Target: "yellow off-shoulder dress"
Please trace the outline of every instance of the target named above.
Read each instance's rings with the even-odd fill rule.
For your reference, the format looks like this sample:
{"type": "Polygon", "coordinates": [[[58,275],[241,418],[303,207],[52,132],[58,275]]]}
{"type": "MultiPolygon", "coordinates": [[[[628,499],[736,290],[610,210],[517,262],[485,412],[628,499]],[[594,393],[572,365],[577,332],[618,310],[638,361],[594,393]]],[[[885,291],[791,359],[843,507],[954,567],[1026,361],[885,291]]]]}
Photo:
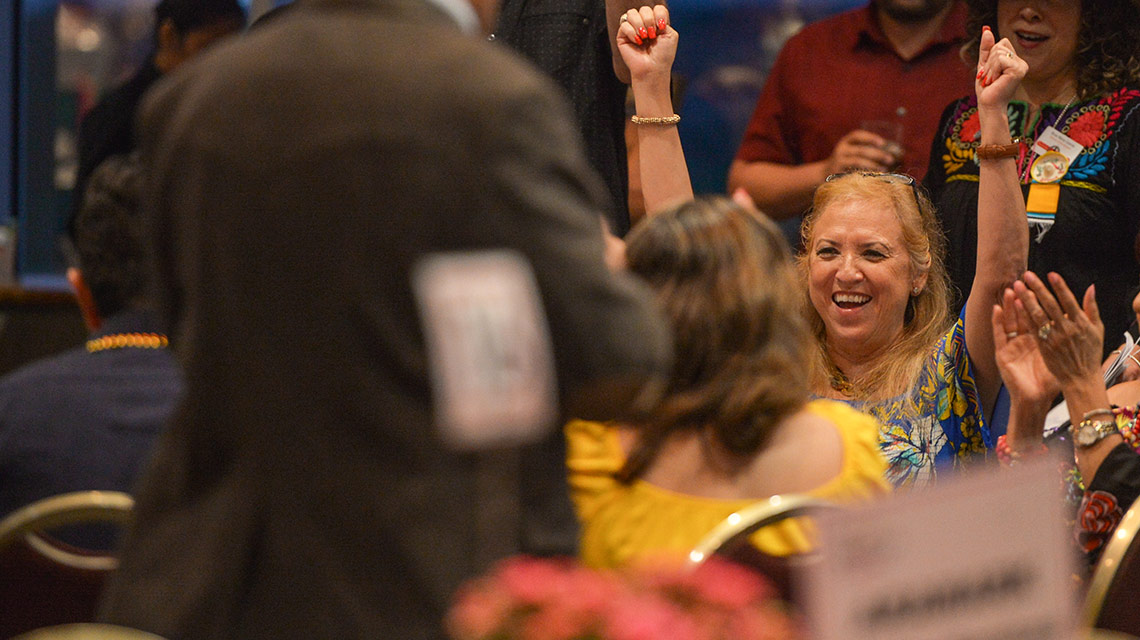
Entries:
{"type": "MultiPolygon", "coordinates": [[[[628,485],[617,482],[616,475],[626,461],[615,426],[597,422],[573,421],[565,427],[568,446],[567,460],[572,496],[583,527],[580,552],[582,561],[590,567],[611,567],[625,565],[634,560],[674,555],[683,556],[713,528],[732,513],[752,504],[757,500],[727,500],[692,496],[664,489],[638,479],[628,485]]],[[[890,485],[884,478],[886,465],[879,448],[879,425],[873,418],[839,402],[821,399],[810,402],[804,409],[836,424],[843,442],[844,458],[841,470],[832,480],[805,494],[839,504],[871,500],[890,492],[890,485]]],[[[792,519],[765,528],[755,534],[753,542],[768,554],[783,555],[811,550],[810,533],[802,519],[792,519]]]]}

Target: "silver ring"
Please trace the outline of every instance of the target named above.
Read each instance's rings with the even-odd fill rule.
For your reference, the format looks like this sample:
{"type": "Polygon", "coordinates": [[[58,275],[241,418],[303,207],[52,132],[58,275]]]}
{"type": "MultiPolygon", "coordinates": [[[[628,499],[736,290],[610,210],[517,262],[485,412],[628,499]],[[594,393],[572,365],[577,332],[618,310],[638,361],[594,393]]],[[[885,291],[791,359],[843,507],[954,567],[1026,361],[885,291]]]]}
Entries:
{"type": "Polygon", "coordinates": [[[1014,56],[1012,51],[1007,51],[1006,55],[1008,59],[1009,57],[1011,60],[1014,56]]]}
{"type": "Polygon", "coordinates": [[[1007,339],[1011,339],[1015,338],[1020,334],[1016,331],[1011,331],[1013,332],[1007,332],[1006,335],[1007,339]]]}
{"type": "Polygon", "coordinates": [[[1053,325],[1053,321],[1050,320],[1044,324],[1039,327],[1037,333],[1038,338],[1043,341],[1047,340],[1052,331],[1053,325]]]}
{"type": "Polygon", "coordinates": [[[628,22],[628,17],[626,14],[622,14],[619,19],[619,23],[623,23],[628,22]]]}

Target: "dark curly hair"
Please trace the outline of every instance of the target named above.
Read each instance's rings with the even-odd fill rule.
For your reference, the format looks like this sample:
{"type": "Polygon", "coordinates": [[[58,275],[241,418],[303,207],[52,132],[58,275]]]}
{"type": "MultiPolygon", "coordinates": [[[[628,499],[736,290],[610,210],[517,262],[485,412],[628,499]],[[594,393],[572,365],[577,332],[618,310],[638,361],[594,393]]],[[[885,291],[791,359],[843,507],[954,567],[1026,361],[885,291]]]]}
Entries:
{"type": "Polygon", "coordinates": [[[142,189],[142,168],[137,155],[110,157],[98,166],[88,182],[83,205],[75,220],[74,259],[92,293],[96,308],[103,317],[111,316],[141,304],[147,283],[144,246],[140,229],[139,206],[142,189]]]}
{"type": "MultiPolygon", "coordinates": [[[[1074,63],[1077,70],[1077,90],[1079,99],[1086,100],[1115,91],[1127,85],[1140,83],[1140,3],[1135,0],[1082,0],[1078,41],[1074,63]]],[[[971,39],[962,48],[962,59],[975,62],[982,25],[989,25],[1000,39],[997,22],[997,0],[965,0],[968,8],[967,33],[971,39]]]]}

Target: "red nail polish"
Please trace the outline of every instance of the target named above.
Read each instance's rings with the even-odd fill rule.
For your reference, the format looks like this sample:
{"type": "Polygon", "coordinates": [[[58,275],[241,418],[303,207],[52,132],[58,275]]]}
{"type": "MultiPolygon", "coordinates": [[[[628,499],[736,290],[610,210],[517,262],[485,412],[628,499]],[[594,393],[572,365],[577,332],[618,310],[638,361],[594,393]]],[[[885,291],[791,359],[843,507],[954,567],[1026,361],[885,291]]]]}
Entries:
{"type": "Polygon", "coordinates": [[[655,27],[649,27],[648,30],[648,35],[649,39],[654,39],[657,37],[657,33],[655,27]]]}
{"type": "Polygon", "coordinates": [[[660,18],[657,23],[658,31],[662,32],[666,31],[666,22],[664,18],[660,18]]]}
{"type": "Polygon", "coordinates": [[[637,45],[641,45],[643,42],[642,38],[637,36],[635,36],[635,42],[637,45]]]}
{"type": "Polygon", "coordinates": [[[990,27],[987,25],[986,25],[982,27],[983,31],[991,31],[990,27]]]}
{"type": "Polygon", "coordinates": [[[646,28],[642,27],[638,29],[638,36],[639,34],[640,38],[644,39],[648,38],[648,32],[646,28]]]}
{"type": "Polygon", "coordinates": [[[980,79],[983,77],[984,71],[985,70],[979,70],[976,76],[976,79],[980,79]]]}

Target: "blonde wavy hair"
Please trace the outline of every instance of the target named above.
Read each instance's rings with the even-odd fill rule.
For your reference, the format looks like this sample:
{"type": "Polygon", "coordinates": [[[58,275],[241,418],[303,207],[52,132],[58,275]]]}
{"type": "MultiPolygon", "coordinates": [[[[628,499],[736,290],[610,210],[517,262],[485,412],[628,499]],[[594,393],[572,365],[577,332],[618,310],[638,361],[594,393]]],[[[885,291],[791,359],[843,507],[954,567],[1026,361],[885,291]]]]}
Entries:
{"type": "Polygon", "coordinates": [[[801,229],[804,250],[797,258],[803,313],[816,340],[809,357],[810,382],[812,390],[821,395],[831,386],[836,368],[828,352],[826,326],[810,300],[809,273],[816,224],[821,214],[834,204],[853,201],[865,203],[869,207],[888,207],[894,212],[902,228],[902,238],[913,274],[927,273],[926,284],[917,296],[911,296],[906,307],[902,334],[894,346],[859,379],[851,381],[854,399],[868,401],[888,399],[907,392],[915,382],[925,359],[937,341],[944,336],[949,326],[950,289],[944,261],[944,241],[930,200],[913,181],[908,184],[903,175],[895,179],[894,174],[852,173],[833,178],[816,189],[811,210],[805,217],[801,229]]]}
{"type": "Polygon", "coordinates": [[[671,325],[676,360],[662,402],[639,427],[639,438],[619,478],[631,482],[649,468],[669,435],[684,430],[704,432],[743,465],[766,445],[777,424],[808,402],[808,377],[801,360],[811,341],[802,317],[794,311],[798,303],[797,282],[790,250],[777,226],[760,213],[720,196],[703,196],[642,221],[627,237],[628,269],[648,282],[671,325]]]}

